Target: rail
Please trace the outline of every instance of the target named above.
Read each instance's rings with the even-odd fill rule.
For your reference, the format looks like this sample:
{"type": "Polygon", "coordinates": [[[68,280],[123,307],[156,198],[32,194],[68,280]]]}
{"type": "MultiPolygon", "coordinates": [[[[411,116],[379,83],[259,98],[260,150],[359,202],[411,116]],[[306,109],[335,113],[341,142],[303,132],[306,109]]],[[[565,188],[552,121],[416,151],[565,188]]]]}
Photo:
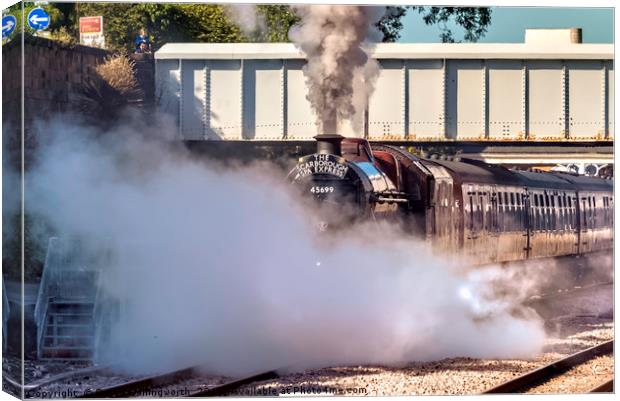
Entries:
{"type": "Polygon", "coordinates": [[[595,387],[588,392],[592,393],[610,393],[614,391],[614,381],[615,380],[611,379],[595,387]]]}
{"type": "Polygon", "coordinates": [[[183,378],[190,376],[195,373],[198,367],[194,366],[159,375],[155,375],[112,386],[97,390],[91,391],[78,398],[111,398],[126,397],[152,388],[156,386],[160,386],[173,383],[183,378]]]}
{"type": "Polygon", "coordinates": [[[84,368],[62,373],[33,382],[29,384],[23,385],[17,380],[7,374],[3,374],[3,379],[7,381],[11,385],[19,389],[23,389],[26,393],[34,391],[44,386],[58,382],[86,375],[90,375],[106,371],[110,368],[107,366],[92,366],[84,368]]]}
{"type": "Polygon", "coordinates": [[[273,379],[280,377],[276,370],[270,370],[268,371],[262,372],[228,382],[208,389],[200,390],[191,393],[186,397],[205,397],[224,396],[243,386],[254,382],[273,379]]]}
{"type": "Polygon", "coordinates": [[[564,373],[574,367],[602,355],[613,353],[614,340],[611,340],[576,353],[524,374],[516,378],[503,383],[482,393],[485,394],[499,394],[518,393],[522,392],[554,377],[564,373]]]}
{"type": "MultiPolygon", "coordinates": [[[[156,387],[160,387],[170,385],[188,378],[199,372],[200,366],[195,366],[186,368],[163,374],[155,375],[108,387],[102,389],[85,392],[80,398],[112,398],[127,397],[145,392],[156,387]]],[[[238,379],[234,379],[223,384],[191,392],[184,397],[188,398],[222,396],[228,394],[241,387],[248,384],[259,381],[272,379],[280,377],[276,370],[270,370],[257,373],[238,379]]]]}

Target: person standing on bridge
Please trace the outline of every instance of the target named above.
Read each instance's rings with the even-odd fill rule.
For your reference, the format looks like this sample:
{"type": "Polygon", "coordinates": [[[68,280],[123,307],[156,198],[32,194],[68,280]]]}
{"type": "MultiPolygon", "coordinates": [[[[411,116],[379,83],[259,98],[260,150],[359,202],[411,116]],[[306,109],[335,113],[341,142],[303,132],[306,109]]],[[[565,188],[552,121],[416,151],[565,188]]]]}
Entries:
{"type": "Polygon", "coordinates": [[[135,52],[138,53],[150,53],[151,51],[151,43],[149,38],[144,28],[142,28],[139,35],[135,37],[135,52]]]}

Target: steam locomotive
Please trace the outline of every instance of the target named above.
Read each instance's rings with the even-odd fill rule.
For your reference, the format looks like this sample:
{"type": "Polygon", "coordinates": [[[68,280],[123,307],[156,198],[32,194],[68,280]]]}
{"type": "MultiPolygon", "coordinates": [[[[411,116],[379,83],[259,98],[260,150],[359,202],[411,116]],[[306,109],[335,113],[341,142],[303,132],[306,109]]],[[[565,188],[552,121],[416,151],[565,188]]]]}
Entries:
{"type": "Polygon", "coordinates": [[[398,221],[406,232],[424,237],[440,250],[462,252],[472,263],[481,264],[580,254],[611,249],[613,245],[613,181],[606,179],[572,175],[567,173],[519,171],[468,159],[431,160],[414,155],[398,147],[387,145],[370,145],[365,139],[345,138],[339,135],[317,135],[317,153],[302,157],[288,175],[289,180],[306,196],[317,201],[320,209],[325,211],[323,225],[337,227],[368,219],[392,219],[398,221]]]}

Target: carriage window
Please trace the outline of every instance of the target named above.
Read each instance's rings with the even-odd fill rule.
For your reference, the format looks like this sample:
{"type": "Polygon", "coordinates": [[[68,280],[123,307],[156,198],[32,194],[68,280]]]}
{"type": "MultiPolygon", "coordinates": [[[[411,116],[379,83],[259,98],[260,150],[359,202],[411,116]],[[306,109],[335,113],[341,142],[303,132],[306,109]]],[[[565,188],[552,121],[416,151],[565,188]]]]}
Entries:
{"type": "Polygon", "coordinates": [[[583,209],[580,214],[580,219],[582,223],[582,230],[586,230],[588,228],[587,213],[588,213],[587,206],[586,197],[583,197],[582,200],[583,209]]]}
{"type": "Polygon", "coordinates": [[[503,200],[501,195],[501,191],[496,194],[497,204],[498,204],[497,209],[497,223],[498,231],[502,231],[503,229],[503,220],[504,222],[503,215],[503,200]]]}
{"type": "Polygon", "coordinates": [[[550,209],[551,217],[551,229],[555,231],[556,230],[558,229],[557,215],[557,211],[555,208],[555,200],[556,196],[557,195],[553,194],[550,196],[551,204],[551,211],[550,209]]]}
{"type": "Polygon", "coordinates": [[[566,198],[568,205],[568,215],[569,219],[568,224],[568,228],[572,230],[574,226],[573,220],[574,218],[574,212],[572,208],[572,199],[570,195],[566,198]]]}
{"type": "Polygon", "coordinates": [[[547,216],[546,215],[545,202],[544,195],[540,193],[540,206],[541,204],[540,211],[541,217],[540,230],[543,231],[546,229],[546,220],[547,216]]]}
{"type": "Polygon", "coordinates": [[[543,195],[540,194],[536,195],[537,203],[537,231],[541,231],[543,227],[543,210],[542,205],[543,207],[542,200],[542,196],[543,195]]]}
{"type": "Polygon", "coordinates": [[[605,208],[604,215],[604,220],[603,224],[605,225],[608,224],[609,216],[609,199],[608,197],[604,197],[604,210],[605,208]]]}
{"type": "Polygon", "coordinates": [[[565,208],[567,205],[566,193],[563,193],[561,199],[562,197],[562,202],[565,208]]]}
{"type": "Polygon", "coordinates": [[[545,206],[544,210],[545,216],[545,223],[544,221],[545,226],[544,227],[545,231],[549,231],[552,229],[551,222],[551,213],[549,196],[546,192],[545,195],[545,200],[544,198],[545,206]]]}
{"type": "Polygon", "coordinates": [[[469,227],[470,231],[473,231],[474,229],[474,212],[473,197],[471,193],[469,195],[469,212],[470,210],[469,216],[470,214],[469,223],[469,227]]]}
{"type": "Polygon", "coordinates": [[[476,219],[475,223],[476,231],[478,231],[482,229],[483,225],[483,217],[484,219],[482,207],[483,203],[483,197],[479,195],[476,207],[477,212],[476,213],[476,219]]]}
{"type": "Polygon", "coordinates": [[[558,195],[558,202],[559,224],[559,228],[560,230],[564,230],[566,229],[565,225],[566,221],[566,214],[564,202],[562,195],[558,195]]]}
{"type": "Polygon", "coordinates": [[[533,229],[537,231],[539,230],[540,225],[539,204],[538,194],[533,194],[534,202],[533,218],[534,220],[533,229]]]}
{"type": "Polygon", "coordinates": [[[592,197],[593,201],[593,226],[594,228],[598,228],[599,226],[599,222],[597,218],[597,214],[596,197],[594,196],[592,197]]]}

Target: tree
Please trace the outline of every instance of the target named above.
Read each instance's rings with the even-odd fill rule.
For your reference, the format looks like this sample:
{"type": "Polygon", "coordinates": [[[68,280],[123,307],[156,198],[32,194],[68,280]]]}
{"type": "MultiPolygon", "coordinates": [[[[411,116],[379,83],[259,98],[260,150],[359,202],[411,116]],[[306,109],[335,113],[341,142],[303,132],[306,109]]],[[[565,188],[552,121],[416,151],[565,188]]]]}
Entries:
{"type": "MultiPolygon", "coordinates": [[[[108,48],[115,51],[133,51],[133,40],[142,28],[146,29],[154,45],[154,50],[168,42],[221,42],[225,43],[262,41],[271,42],[288,42],[288,30],[300,20],[290,6],[278,4],[272,5],[264,4],[255,6],[257,11],[265,22],[264,30],[246,35],[230,18],[223,5],[213,4],[134,3],[52,3],[44,6],[52,18],[50,29],[53,39],[56,31],[63,34],[57,37],[73,36],[77,42],[79,38],[79,17],[103,15],[104,19],[104,32],[108,48]]],[[[454,36],[446,24],[451,21],[462,27],[465,31],[464,40],[475,42],[485,34],[491,21],[491,12],[490,8],[457,7],[386,6],[386,13],[376,25],[383,34],[383,42],[394,42],[399,39],[403,27],[402,20],[410,9],[423,14],[423,20],[428,25],[438,25],[441,30],[440,36],[443,42],[455,42],[454,36]]],[[[21,6],[19,3],[8,10],[21,22],[21,6]]],[[[34,7],[34,3],[25,3],[26,13],[34,7]]]]}
{"type": "Polygon", "coordinates": [[[419,13],[424,14],[423,19],[427,25],[438,24],[442,32],[440,36],[443,42],[454,42],[454,36],[450,29],[446,28],[446,23],[452,19],[465,30],[464,41],[476,42],[487,33],[487,29],[491,22],[491,9],[486,7],[417,7],[419,13]]]}
{"type": "Polygon", "coordinates": [[[377,22],[376,26],[383,34],[382,42],[394,42],[400,38],[400,32],[403,27],[401,20],[406,15],[407,7],[399,6],[386,6],[386,12],[382,18],[377,22]]]}
{"type": "Polygon", "coordinates": [[[269,42],[289,42],[288,33],[289,29],[299,21],[299,18],[288,5],[258,5],[257,8],[264,18],[266,23],[266,31],[263,36],[263,40],[269,42]]]}
{"type": "Polygon", "coordinates": [[[394,42],[400,38],[400,32],[403,26],[401,21],[407,12],[407,8],[417,11],[422,14],[424,22],[428,25],[433,25],[438,24],[441,31],[440,36],[442,42],[455,42],[454,36],[451,30],[447,27],[447,23],[452,20],[465,30],[464,40],[470,42],[477,42],[487,31],[487,29],[491,22],[491,9],[487,7],[436,7],[414,6],[405,7],[403,6],[388,6],[386,14],[377,24],[377,28],[384,34],[383,42],[394,42]]]}

